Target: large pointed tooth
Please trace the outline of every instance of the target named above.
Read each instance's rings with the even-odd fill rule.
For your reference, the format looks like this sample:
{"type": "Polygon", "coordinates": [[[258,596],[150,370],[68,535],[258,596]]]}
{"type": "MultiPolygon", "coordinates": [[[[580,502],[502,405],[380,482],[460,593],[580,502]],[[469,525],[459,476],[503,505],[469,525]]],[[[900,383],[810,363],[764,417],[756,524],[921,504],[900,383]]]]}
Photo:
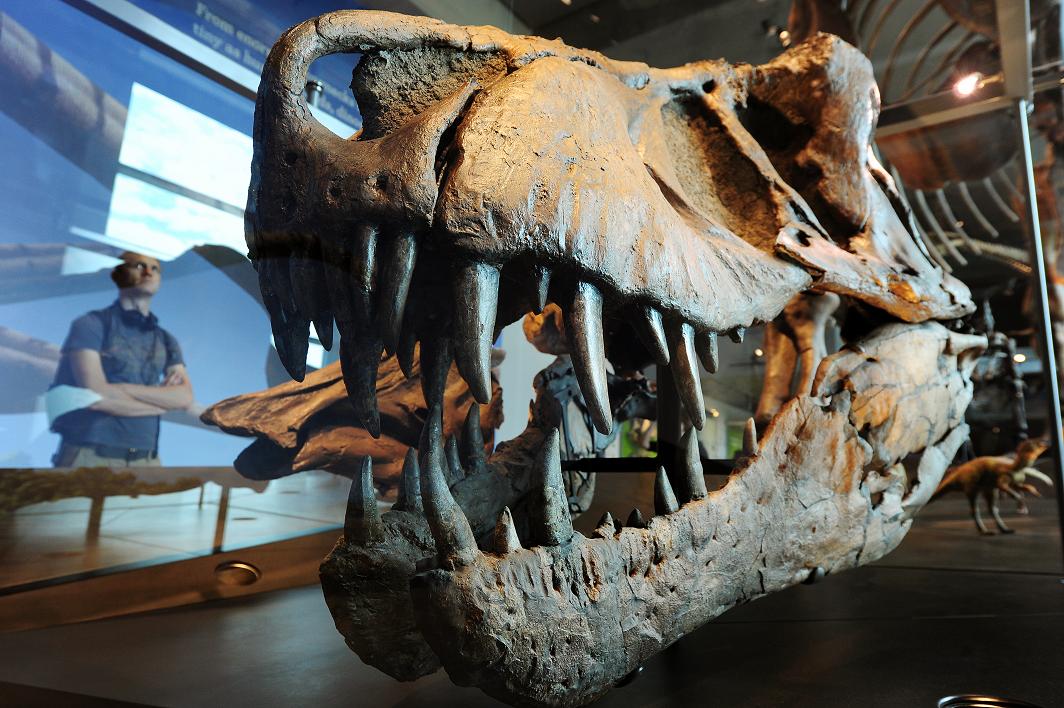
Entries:
{"type": "Polygon", "coordinates": [[[422,391],[428,406],[442,404],[448,375],[452,361],[451,341],[448,337],[437,335],[427,335],[422,337],[420,344],[420,367],[422,391]]]}
{"type": "Polygon", "coordinates": [[[273,325],[274,342],[279,357],[285,369],[293,379],[300,382],[304,380],[306,372],[306,361],[309,350],[309,321],[297,321],[287,325],[273,325]]]}
{"type": "Polygon", "coordinates": [[[594,534],[602,538],[612,538],[616,532],[616,523],[609,511],[606,511],[598,522],[594,531],[594,534]]]}
{"type": "Polygon", "coordinates": [[[312,321],[318,339],[325,350],[331,351],[333,344],[333,319],[331,313],[320,312],[312,321]]]}
{"type": "Polygon", "coordinates": [[[495,553],[499,555],[503,555],[523,549],[517,534],[511,512],[508,507],[504,507],[497,521],[494,533],[494,545],[495,553]]]}
{"type": "Polygon", "coordinates": [[[756,424],[752,417],[746,421],[743,433],[743,454],[748,456],[756,453],[758,448],[758,440],[756,424]]]}
{"type": "Polygon", "coordinates": [[[459,266],[455,280],[454,297],[454,345],[456,362],[459,370],[477,401],[486,405],[491,399],[491,354],[498,301],[500,270],[486,263],[469,262],[459,266]]]}
{"type": "Polygon", "coordinates": [[[293,242],[288,257],[278,263],[287,263],[288,275],[287,281],[291,296],[291,302],[295,309],[295,313],[298,317],[309,320],[316,309],[314,282],[315,278],[313,274],[314,265],[309,256],[309,250],[304,238],[293,236],[293,242]]]}
{"type": "Polygon", "coordinates": [[[270,318],[276,350],[281,361],[286,370],[293,379],[300,381],[304,380],[306,369],[306,359],[309,348],[309,320],[301,316],[292,298],[288,258],[265,258],[256,263],[260,288],[270,318]]]}
{"type": "Polygon", "coordinates": [[[378,228],[368,223],[358,225],[355,229],[352,265],[353,285],[352,289],[353,305],[361,322],[370,323],[373,319],[373,296],[376,286],[378,228]]]}
{"type": "Polygon", "coordinates": [[[401,371],[408,380],[414,376],[414,370],[415,350],[417,342],[417,335],[414,325],[409,315],[405,320],[396,349],[396,359],[401,371]]]}
{"type": "Polygon", "coordinates": [[[445,447],[445,455],[448,463],[449,473],[449,478],[453,484],[465,478],[465,473],[460,461],[457,439],[451,434],[447,439],[445,447]]]}
{"type": "Polygon", "coordinates": [[[684,503],[705,498],[707,494],[703,468],[699,451],[698,437],[694,428],[688,428],[681,441],[684,456],[681,463],[683,487],[679,492],[684,503]]]}
{"type": "Polygon", "coordinates": [[[461,443],[461,459],[471,474],[477,474],[486,470],[486,464],[483,434],[481,429],[479,404],[474,401],[470,405],[464,422],[461,443]]]}
{"type": "Polygon", "coordinates": [[[339,322],[341,336],[340,355],[341,369],[349,400],[359,421],[374,438],[379,438],[380,432],[379,413],[376,392],[378,370],[382,348],[380,338],[372,331],[358,332],[352,324],[347,322],[339,322]]]}
{"type": "Polygon", "coordinates": [[[371,458],[367,456],[362,458],[360,470],[352,481],[344,524],[344,538],[349,543],[366,544],[384,540],[384,529],[373,486],[371,458]]]}
{"type": "Polygon", "coordinates": [[[612,429],[613,419],[608,393],[602,324],[602,295],[591,283],[581,282],[577,286],[572,306],[566,314],[565,322],[574,371],[594,426],[602,435],[609,435],[612,429]]]}
{"type": "Polygon", "coordinates": [[[658,515],[666,515],[671,514],[677,511],[679,507],[677,500],[672,487],[669,481],[664,467],[660,467],[656,477],[654,495],[655,513],[658,515]]]}
{"type": "Polygon", "coordinates": [[[692,423],[697,429],[701,430],[705,421],[704,402],[695,357],[693,342],[693,327],[686,322],[670,323],[667,334],[671,356],[670,368],[675,382],[678,395],[692,423]]]}
{"type": "Polygon", "coordinates": [[[558,429],[552,429],[548,434],[534,462],[533,479],[539,478],[543,480],[538,510],[534,508],[533,521],[533,538],[541,545],[555,546],[569,541],[573,535],[573,527],[567,497],[562,478],[560,460],[560,437],[558,429]]]}
{"type": "Polygon", "coordinates": [[[263,263],[265,269],[259,269],[260,278],[265,275],[276,294],[276,301],[286,321],[297,319],[307,319],[301,315],[295,300],[291,284],[291,270],[289,260],[292,254],[285,252],[265,259],[263,263]]]}
{"type": "Polygon", "coordinates": [[[434,405],[431,410],[425,425],[420,446],[421,458],[421,495],[426,518],[437,549],[437,555],[443,568],[451,569],[470,564],[477,558],[478,550],[474,536],[467,518],[450,493],[445,472],[447,463],[442,445],[442,416],[440,406],[434,405]]]}
{"type": "Polygon", "coordinates": [[[420,471],[416,452],[414,448],[408,448],[404,461],[397,498],[392,508],[399,511],[416,512],[423,511],[420,489],[420,471]]]}
{"type": "Polygon", "coordinates": [[[327,350],[332,347],[333,318],[325,276],[319,249],[315,246],[309,246],[298,255],[289,259],[289,277],[296,306],[302,317],[308,319],[313,323],[318,339],[327,350]]]}
{"type": "Polygon", "coordinates": [[[253,263],[256,273],[263,304],[272,322],[276,318],[284,320],[282,299],[272,278],[273,258],[260,257],[253,263]]]}
{"type": "Polygon", "coordinates": [[[627,519],[625,526],[633,528],[647,528],[647,524],[641,512],[638,508],[634,508],[627,519]]]}
{"type": "Polygon", "coordinates": [[[712,331],[696,333],[695,344],[697,353],[703,367],[710,373],[717,373],[719,366],[719,359],[717,333],[712,331]]]}
{"type": "Polygon", "coordinates": [[[535,314],[540,314],[544,309],[548,301],[548,297],[551,273],[550,269],[544,266],[534,266],[530,279],[532,287],[531,298],[531,304],[535,314]]]}
{"type": "Polygon", "coordinates": [[[668,365],[670,359],[661,312],[651,306],[639,305],[634,313],[632,322],[637,335],[644,346],[648,351],[656,364],[661,365],[668,365]]]}
{"type": "Polygon", "coordinates": [[[742,343],[746,332],[746,328],[741,326],[737,326],[729,330],[728,335],[731,340],[736,343],[742,343]]]}
{"type": "Polygon", "coordinates": [[[324,240],[320,245],[323,262],[323,273],[331,304],[331,308],[336,320],[346,320],[351,321],[355,319],[355,313],[352,300],[352,277],[351,273],[352,257],[351,252],[346,245],[329,240],[324,240]]]}
{"type": "Polygon", "coordinates": [[[393,353],[397,347],[417,255],[417,242],[413,234],[402,231],[393,238],[385,260],[380,270],[379,293],[377,304],[380,327],[386,352],[393,353]]]}

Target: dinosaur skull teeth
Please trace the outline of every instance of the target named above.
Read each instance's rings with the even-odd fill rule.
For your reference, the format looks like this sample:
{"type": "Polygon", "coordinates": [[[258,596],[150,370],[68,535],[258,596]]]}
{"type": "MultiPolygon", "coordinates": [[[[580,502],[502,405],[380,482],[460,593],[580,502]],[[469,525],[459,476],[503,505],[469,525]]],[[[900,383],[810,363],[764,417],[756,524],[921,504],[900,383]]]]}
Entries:
{"type": "Polygon", "coordinates": [[[686,322],[678,322],[667,328],[666,335],[670,352],[670,366],[682,405],[696,428],[701,429],[705,421],[704,403],[699,379],[694,346],[694,328],[686,322]]]}
{"type": "Polygon", "coordinates": [[[939,325],[884,328],[861,342],[861,353],[843,352],[827,360],[812,396],[800,396],[784,406],[759,442],[752,425],[746,427],[743,459],[723,489],[707,494],[695,434],[689,429],[682,442],[680,460],[670,476],[662,469],[655,478],[654,516],[648,520],[635,508],[622,529],[606,513],[589,538],[574,532],[561,482],[556,431],[549,433],[534,463],[527,538],[520,537],[509,507],[498,513],[490,542],[477,547],[464,515],[445,484],[445,462],[437,419],[430,420],[422,468],[428,524],[435,542],[438,564],[411,579],[413,608],[419,627],[455,682],[474,685],[509,702],[533,705],[576,705],[593,700],[647,658],[731,606],[806,580],[814,574],[837,572],[881,556],[902,540],[914,511],[926,501],[968,431],[961,418],[971,387],[963,374],[965,350],[983,342],[948,333],[939,325]],[[910,434],[911,420],[897,412],[910,407],[930,414],[926,445],[907,475],[901,462],[914,448],[900,440],[910,434]],[[891,366],[877,358],[900,345],[916,359],[908,380],[898,380],[891,366]],[[927,405],[945,395],[956,399],[956,408],[927,405]],[[862,425],[872,407],[881,407],[871,428],[862,425]]]}
{"type": "Polygon", "coordinates": [[[491,392],[490,368],[491,349],[494,336],[499,293],[500,270],[486,263],[471,262],[458,267],[454,283],[454,324],[455,360],[459,370],[477,401],[485,405],[489,401],[491,392]]]}
{"type": "Polygon", "coordinates": [[[389,354],[396,350],[416,259],[417,241],[411,233],[403,232],[392,239],[386,259],[382,266],[382,273],[386,275],[381,281],[378,318],[384,347],[389,354]]]}
{"type": "MultiPolygon", "coordinates": [[[[300,251],[257,261],[280,359],[294,379],[303,379],[311,322],[324,345],[329,345],[333,320],[340,334],[340,358],[351,402],[362,425],[376,437],[381,431],[376,399],[377,368],[382,352],[395,353],[405,374],[412,374],[416,341],[421,341],[420,361],[427,402],[440,402],[447,370],[453,360],[477,401],[486,405],[491,395],[491,347],[499,329],[527,310],[542,309],[550,296],[551,268],[532,265],[534,288],[524,293],[501,293],[502,267],[462,257],[452,258],[430,252],[418,271],[421,238],[407,230],[381,228],[364,222],[353,229],[353,238],[346,244],[304,237],[300,251]],[[507,303],[505,312],[500,311],[500,297],[507,303]]],[[[620,297],[585,280],[569,280],[575,284],[556,287],[554,295],[569,302],[563,309],[574,370],[594,425],[603,435],[611,432],[613,417],[606,384],[606,340],[603,327],[606,310],[630,321],[650,360],[669,366],[682,403],[691,421],[700,429],[706,420],[697,364],[714,373],[718,365],[718,332],[699,328],[673,314],[664,317],[661,307],[645,304],[619,305],[620,297]]],[[[741,341],[741,325],[727,332],[733,340],[741,341]]]]}
{"type": "MultiPolygon", "coordinates": [[[[442,441],[442,421],[440,408],[436,406],[431,410],[422,438],[420,464],[413,450],[409,451],[403,469],[402,492],[395,506],[396,511],[424,511],[433,537],[440,566],[453,569],[474,562],[479,549],[474,530],[454,496],[465,476],[454,435],[442,441]]],[[[531,546],[559,546],[573,539],[574,532],[561,470],[560,433],[555,427],[547,433],[531,466],[530,483],[535,490],[529,514],[531,546]]],[[[683,458],[678,475],[679,498],[663,467],[656,475],[654,502],[657,517],[679,512],[680,505],[705,499],[707,495],[696,435],[691,428],[682,439],[683,458]]],[[[345,537],[350,541],[365,543],[380,538],[381,517],[374,511],[370,464],[367,458],[352,488],[345,524],[345,537]]],[[[492,547],[497,556],[523,550],[510,509],[504,506],[494,526],[492,547]]],[[[612,538],[620,533],[608,513],[598,525],[598,536],[612,538]]],[[[649,528],[639,509],[634,509],[625,527],[649,528]]],[[[746,451],[748,455],[756,454],[756,441],[746,451]]],[[[479,456],[483,461],[483,451],[480,447],[479,456]]]]}
{"type": "Polygon", "coordinates": [[[576,705],[594,699],[647,658],[726,609],[824,571],[834,572],[879,558],[900,541],[966,433],[962,415],[972,393],[961,353],[980,344],[934,324],[974,310],[966,288],[935,267],[875,179],[867,155],[879,105],[870,63],[838,39],[821,34],[760,68],[707,61],[664,71],[490,28],[464,28],[387,13],[340,11],[286,31],[267,60],[256,109],[255,152],[247,215],[248,243],[282,361],[294,378],[303,379],[310,324],[327,347],[336,321],[344,380],[355,415],[374,437],[382,432],[375,387],[382,352],[393,352],[407,377],[419,372],[429,415],[418,450],[405,458],[400,498],[391,513],[375,514],[368,463],[360,465],[342,542],[322,567],[326,597],[349,642],[366,661],[406,680],[445,665],[453,680],[521,705],[576,705]],[[705,421],[698,366],[715,372],[721,334],[740,343],[749,324],[772,320],[809,289],[859,300],[881,325],[829,358],[811,348],[793,398],[774,407],[762,436],[748,423],[736,471],[723,489],[707,493],[693,428],[655,481],[655,515],[648,520],[635,508],[622,529],[607,514],[589,539],[573,531],[558,458],[559,409],[580,391],[596,429],[608,433],[615,415],[606,360],[640,340],[645,359],[670,368],[681,404],[696,429],[705,421]],[[572,365],[538,378],[527,431],[486,458],[469,413],[461,440],[444,434],[440,408],[453,364],[479,402],[491,395],[491,344],[502,326],[552,301],[561,307],[572,365]],[[340,140],[314,121],[302,97],[311,61],[341,51],[363,53],[352,82],[366,125],[356,140],[340,140]]]}
{"type": "Polygon", "coordinates": [[[575,374],[595,426],[602,433],[607,435],[611,432],[613,413],[609,404],[605,368],[606,362],[602,326],[602,314],[603,300],[599,290],[589,283],[581,282],[577,286],[571,307],[566,312],[566,327],[575,374]]]}
{"type": "Polygon", "coordinates": [[[661,312],[650,306],[638,306],[632,309],[632,320],[636,333],[656,364],[661,365],[668,365],[670,361],[670,355],[663,324],[661,312]]]}

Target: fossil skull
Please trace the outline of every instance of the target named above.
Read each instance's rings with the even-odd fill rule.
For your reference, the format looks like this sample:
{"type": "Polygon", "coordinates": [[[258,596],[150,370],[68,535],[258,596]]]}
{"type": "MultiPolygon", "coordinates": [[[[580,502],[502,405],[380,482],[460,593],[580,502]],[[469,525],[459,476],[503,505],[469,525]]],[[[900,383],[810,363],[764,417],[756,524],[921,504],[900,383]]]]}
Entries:
{"type": "Polygon", "coordinates": [[[310,323],[326,343],[336,321],[344,380],[355,415],[373,436],[381,431],[375,385],[383,351],[411,374],[416,351],[429,415],[417,454],[407,453],[399,502],[391,512],[377,513],[367,462],[353,486],[344,536],[322,568],[326,595],[341,630],[364,659],[401,679],[416,678],[442,663],[453,679],[517,704],[576,705],[592,700],[650,656],[738,602],[878,558],[898,544],[966,434],[967,353],[983,343],[937,324],[973,310],[967,288],[930,262],[869,148],[879,100],[868,61],[838,38],[820,34],[759,68],[710,60],[663,71],[537,38],[387,13],[348,10],[321,16],[285,32],[267,59],[257,105],[246,234],[282,360],[295,379],[303,378],[310,323]],[[705,421],[698,366],[715,372],[720,335],[739,339],[748,325],[771,321],[809,291],[843,297],[864,321],[861,337],[838,354],[803,357],[802,389],[776,411],[759,444],[749,435],[747,453],[724,489],[707,494],[692,430],[684,438],[685,461],[658,475],[657,516],[647,522],[635,514],[622,530],[607,517],[591,539],[574,532],[558,459],[557,402],[541,389],[525,434],[484,460],[482,450],[463,459],[442,439],[439,407],[452,359],[476,401],[489,402],[491,345],[500,328],[551,301],[561,307],[575,379],[596,429],[609,433],[621,402],[611,399],[606,360],[667,365],[693,428],[705,421]],[[314,121],[302,95],[310,62],[334,52],[361,52],[352,85],[365,121],[360,135],[344,141],[314,121]]]}

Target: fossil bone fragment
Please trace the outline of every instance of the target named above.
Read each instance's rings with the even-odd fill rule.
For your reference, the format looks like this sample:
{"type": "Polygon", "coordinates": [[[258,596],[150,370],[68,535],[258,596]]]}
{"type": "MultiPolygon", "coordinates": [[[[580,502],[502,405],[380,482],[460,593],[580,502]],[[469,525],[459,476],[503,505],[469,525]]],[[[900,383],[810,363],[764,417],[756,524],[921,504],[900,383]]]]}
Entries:
{"type": "Polygon", "coordinates": [[[763,346],[765,369],[762,391],[754,418],[763,428],[784,403],[795,395],[807,393],[811,390],[812,380],[821,361],[827,354],[826,331],[828,323],[841,301],[833,292],[819,295],[800,295],[787,305],[780,317],[766,325],[763,346]]]}
{"type": "MultiPolygon", "coordinates": [[[[288,382],[262,391],[236,396],[214,404],[203,413],[202,420],[232,434],[257,438],[233,463],[240,473],[251,478],[273,478],[309,469],[323,469],[348,476],[360,472],[361,457],[372,456],[376,485],[385,490],[395,487],[400,479],[405,449],[417,446],[427,409],[419,383],[420,367],[414,362],[409,380],[400,371],[395,356],[381,362],[376,389],[380,402],[382,437],[376,440],[355,420],[337,362],[309,374],[303,382],[288,382]]],[[[446,434],[453,435],[466,425],[463,440],[483,448],[502,421],[500,389],[495,381],[490,406],[471,406],[474,399],[455,369],[450,370],[442,399],[446,434]],[[475,418],[479,439],[469,428],[475,418]]],[[[465,450],[466,459],[477,465],[473,451],[465,450]]]]}
{"type": "Polygon", "coordinates": [[[932,319],[952,319],[974,309],[965,286],[936,267],[891,205],[888,183],[869,156],[879,99],[867,60],[839,39],[820,34],[762,67],[705,61],[665,71],[487,27],[466,28],[389,13],[354,11],[326,14],[285,32],[267,59],[257,105],[246,234],[282,359],[295,378],[302,377],[309,326],[339,325],[344,380],[355,414],[375,436],[382,421],[374,387],[381,351],[393,348],[405,372],[420,341],[421,383],[431,413],[415,461],[406,460],[402,502],[369,531],[357,525],[369,500],[364,485],[355,489],[351,531],[322,567],[325,592],[341,630],[363,659],[402,679],[422,675],[441,661],[453,679],[517,704],[576,705],[595,699],[653,654],[740,601],[878,558],[898,543],[967,432],[962,419],[971,391],[961,353],[985,341],[949,332],[932,319]],[[781,407],[759,439],[752,426],[737,474],[721,491],[705,494],[694,432],[685,437],[688,464],[658,477],[657,516],[647,521],[637,509],[618,533],[607,516],[590,539],[573,532],[556,452],[560,403],[542,387],[525,434],[462,479],[443,432],[438,406],[452,360],[477,400],[485,400],[485,354],[500,328],[551,303],[560,307],[566,343],[585,409],[599,432],[609,434],[618,407],[609,378],[652,361],[667,364],[688,419],[696,429],[705,418],[697,366],[716,370],[722,335],[738,343],[749,325],[771,321],[806,290],[843,296],[872,314],[862,337],[815,367],[816,346],[802,374],[811,386],[781,407]],[[365,120],[361,135],[345,142],[312,118],[302,94],[310,62],[335,51],[362,53],[351,82],[365,120]],[[396,621],[370,628],[385,606],[396,621]],[[919,455],[911,483],[903,460],[919,455]]]}

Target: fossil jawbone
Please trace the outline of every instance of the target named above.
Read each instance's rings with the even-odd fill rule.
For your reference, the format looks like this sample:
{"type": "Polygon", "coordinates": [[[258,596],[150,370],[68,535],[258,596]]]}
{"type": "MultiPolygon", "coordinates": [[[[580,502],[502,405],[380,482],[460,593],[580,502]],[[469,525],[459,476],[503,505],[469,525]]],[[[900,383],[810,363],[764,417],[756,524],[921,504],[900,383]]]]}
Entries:
{"type": "Polygon", "coordinates": [[[380,429],[373,384],[381,350],[412,353],[414,341],[431,342],[421,355],[453,356],[478,401],[488,400],[486,359],[496,330],[549,299],[561,304],[576,326],[568,328],[581,389],[601,433],[609,430],[602,336],[604,321],[639,321],[661,341],[689,415],[700,428],[704,415],[694,378],[696,350],[705,362],[717,335],[775,317],[794,296],[810,287],[857,298],[902,321],[955,318],[973,309],[967,289],[930,262],[885,195],[890,189],[868,152],[879,103],[869,63],[853,47],[821,34],[760,68],[708,61],[662,71],[549,41],[381,12],[341,11],[310,20],[286,32],[268,56],[258,96],[246,233],[282,360],[295,378],[302,378],[310,322],[322,335],[337,321],[346,380],[357,415],[374,435],[380,429]],[[360,136],[343,141],[314,121],[302,95],[308,67],[316,57],[345,50],[363,53],[352,83],[366,122],[360,136]]]}
{"type": "Polygon", "coordinates": [[[833,573],[877,559],[894,548],[909,529],[913,515],[926,502],[968,431],[962,416],[971,396],[965,353],[986,345],[980,338],[953,334],[936,324],[886,326],[855,347],[829,357],[821,367],[814,393],[791,400],[774,418],[758,448],[719,491],[710,494],[686,471],[689,488],[676,505],[666,477],[658,475],[658,514],[643,528],[616,529],[609,519],[589,539],[572,531],[560,541],[524,549],[511,538],[491,552],[457,547],[454,533],[438,529],[442,520],[428,514],[442,567],[414,576],[410,586],[418,626],[456,684],[477,686],[512,705],[580,705],[595,699],[654,654],[731,607],[803,581],[815,572],[833,573]],[[903,365],[885,364],[879,359],[903,349],[911,354],[903,365]]]}
{"type": "Polygon", "coordinates": [[[965,434],[963,414],[971,393],[961,352],[980,345],[929,320],[954,318],[973,309],[967,289],[930,262],[888,197],[891,187],[868,153],[879,102],[867,59],[834,37],[819,35],[760,68],[705,61],[665,71],[617,61],[556,42],[380,12],[332,12],[289,30],[266,62],[257,105],[246,234],[282,360],[296,379],[303,376],[310,322],[320,334],[340,329],[343,376],[354,413],[375,437],[382,428],[375,387],[382,349],[393,353],[407,374],[419,341],[425,401],[437,411],[452,358],[476,401],[490,398],[490,346],[499,327],[550,302],[560,306],[575,376],[594,427],[606,434],[613,423],[605,357],[623,348],[670,368],[680,400],[695,428],[706,418],[697,365],[716,372],[718,335],[739,339],[750,322],[771,320],[802,291],[832,292],[866,304],[874,322],[924,323],[887,325],[821,362],[811,387],[782,407],[725,489],[707,496],[693,431],[686,432],[686,461],[659,475],[656,516],[648,525],[636,514],[622,531],[607,516],[593,539],[573,534],[550,421],[542,419],[512,448],[512,465],[481,464],[463,480],[431,414],[416,460],[409,454],[396,510],[378,515],[367,462],[353,488],[344,538],[323,568],[323,584],[338,623],[360,655],[399,678],[431,671],[437,656],[454,679],[514,703],[570,706],[593,700],[645,659],[730,606],[800,581],[817,569],[833,572],[875,559],[898,543],[965,434]],[[320,55],[345,51],[363,53],[352,83],[365,121],[362,134],[344,142],[314,122],[303,97],[308,67],[320,55]],[[391,607],[389,627],[361,632],[391,607]]]}

